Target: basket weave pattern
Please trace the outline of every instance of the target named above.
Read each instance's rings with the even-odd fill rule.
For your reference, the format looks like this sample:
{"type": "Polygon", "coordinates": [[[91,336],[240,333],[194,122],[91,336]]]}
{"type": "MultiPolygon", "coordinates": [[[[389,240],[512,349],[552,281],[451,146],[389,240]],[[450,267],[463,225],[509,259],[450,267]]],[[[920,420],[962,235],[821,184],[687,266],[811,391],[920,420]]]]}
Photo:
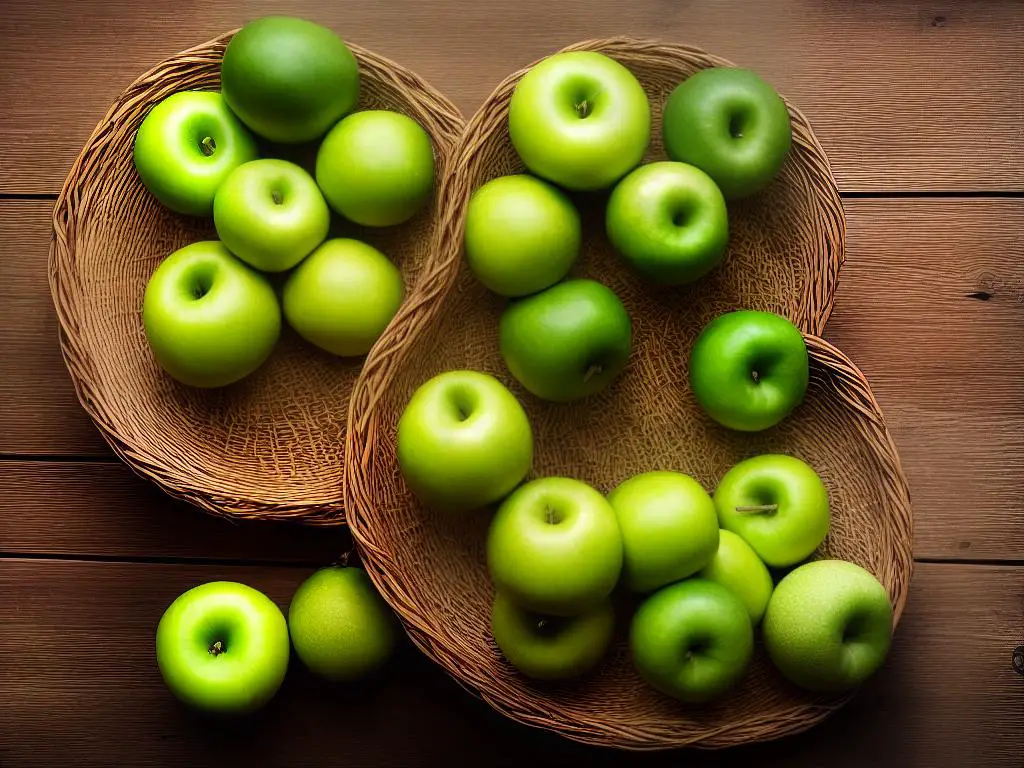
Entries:
{"type": "MultiPolygon", "coordinates": [[[[252,376],[223,390],[200,391],[177,384],[157,367],[145,339],[140,313],[146,282],[158,263],[172,251],[196,240],[217,238],[210,221],[179,216],[163,208],[143,187],[133,168],[132,147],[137,128],[151,107],[175,91],[219,89],[220,62],[232,32],[166,60],[132,84],[98,125],[74,165],[56,204],[50,264],[51,288],[60,323],[62,350],[81,402],[109,444],[134,470],[172,494],[214,513],[244,518],[288,518],[321,525],[342,522],[343,451],[349,394],[362,360],[337,360],[302,341],[286,329],[270,361],[252,376]]],[[[362,75],[359,109],[382,108],[408,113],[432,136],[440,179],[444,174],[463,124],[457,108],[419,77],[396,63],[352,45],[362,75]]],[[[440,189],[428,209],[400,227],[371,231],[344,223],[333,226],[331,236],[352,236],[369,241],[397,263],[410,291],[432,247],[440,189]]],[[[273,152],[307,164],[312,151],[277,147],[273,152]]]]}
{"type": "MultiPolygon", "coordinates": [[[[576,404],[545,404],[524,391],[509,375],[498,352],[498,320],[505,301],[485,290],[465,266],[461,246],[466,205],[473,190],[493,177],[523,170],[506,134],[508,101],[524,69],[503,82],[469,123],[443,191],[446,201],[434,254],[411,297],[373,351],[353,391],[346,449],[346,508],[366,568],[421,650],[497,709],[517,719],[586,742],[637,749],[683,746],[719,747],[782,736],[814,725],[845,700],[808,695],[785,682],[759,651],[745,684],[720,702],[698,710],[669,700],[643,684],[633,669],[623,635],[597,671],[577,683],[535,684],[515,672],[502,658],[489,635],[492,589],[485,566],[484,541],[490,517],[485,511],[456,521],[421,509],[401,478],[395,454],[396,423],[413,390],[430,376],[447,369],[468,368],[490,372],[510,386],[527,408],[536,437],[534,476],[569,475],[607,491],[632,474],[655,469],[680,469],[712,488],[729,467],[748,456],[775,451],[798,455],[820,471],[831,493],[834,524],[821,553],[859,562],[883,581],[900,615],[909,583],[912,535],[908,494],[893,444],[863,375],[841,353],[817,337],[830,313],[843,251],[842,206],[825,157],[802,114],[790,106],[795,146],[777,181],[753,199],[730,204],[730,248],[724,264],[700,282],[681,288],[661,288],[638,279],[612,252],[603,235],[604,195],[575,196],[584,222],[583,257],[573,274],[597,278],[619,293],[634,322],[634,351],[628,368],[608,390],[576,404]],[[812,382],[805,404],[780,426],[756,435],[741,435],[717,426],[700,412],[686,383],[689,350],[700,329],[714,316],[742,306],[784,313],[805,331],[812,360],[812,382]]],[[[660,159],[660,104],[676,84],[701,67],[729,64],[691,48],[619,39],[582,42],[572,50],[599,50],[621,61],[638,76],[652,99],[654,130],[650,159],[660,159]]],[[[619,623],[625,629],[630,600],[624,598],[619,623]]]]}

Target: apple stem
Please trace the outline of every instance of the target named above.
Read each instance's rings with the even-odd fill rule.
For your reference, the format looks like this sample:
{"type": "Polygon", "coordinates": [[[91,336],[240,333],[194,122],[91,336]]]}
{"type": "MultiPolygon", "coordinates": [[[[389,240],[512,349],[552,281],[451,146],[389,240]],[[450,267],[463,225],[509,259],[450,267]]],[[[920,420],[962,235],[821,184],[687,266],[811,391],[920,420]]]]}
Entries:
{"type": "Polygon", "coordinates": [[[754,370],[751,373],[751,377],[753,380],[755,384],[759,382],[760,376],[758,371],[754,370]]]}
{"type": "Polygon", "coordinates": [[[212,645],[209,650],[212,656],[217,656],[224,652],[223,641],[217,640],[212,645]]]}
{"type": "Polygon", "coordinates": [[[587,117],[590,113],[590,104],[588,100],[584,99],[575,105],[576,111],[578,115],[581,119],[587,117]]]}
{"type": "Polygon", "coordinates": [[[603,367],[599,365],[593,364],[588,368],[583,377],[583,382],[585,383],[595,376],[600,375],[603,371],[603,367]]]}
{"type": "Polygon", "coordinates": [[[278,190],[274,190],[271,195],[273,202],[277,205],[281,205],[283,201],[283,196],[278,190]]]}
{"type": "Polygon", "coordinates": [[[200,142],[200,148],[204,155],[208,157],[214,154],[216,150],[216,143],[213,137],[207,136],[200,142]]]}
{"type": "Polygon", "coordinates": [[[779,504],[764,504],[762,505],[748,505],[735,507],[735,511],[739,513],[768,513],[777,512],[779,504]]]}

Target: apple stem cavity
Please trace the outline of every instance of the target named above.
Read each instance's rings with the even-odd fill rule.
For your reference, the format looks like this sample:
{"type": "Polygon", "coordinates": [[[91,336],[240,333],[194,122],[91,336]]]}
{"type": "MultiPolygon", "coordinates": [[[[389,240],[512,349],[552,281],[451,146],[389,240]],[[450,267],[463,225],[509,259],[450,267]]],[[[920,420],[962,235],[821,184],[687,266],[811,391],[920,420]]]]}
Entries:
{"type": "Polygon", "coordinates": [[[222,641],[218,640],[211,645],[209,649],[209,653],[215,657],[221,654],[226,650],[222,641]]]}
{"type": "Polygon", "coordinates": [[[766,513],[770,514],[776,512],[779,506],[778,504],[763,504],[761,505],[745,505],[735,507],[735,511],[742,514],[753,514],[766,513]]]}
{"type": "Polygon", "coordinates": [[[203,154],[208,157],[213,155],[216,150],[216,143],[213,137],[209,136],[205,136],[200,143],[200,148],[203,154]]]}
{"type": "Polygon", "coordinates": [[[583,379],[584,384],[594,377],[600,375],[603,371],[603,367],[596,364],[591,364],[587,370],[584,374],[583,379]]]}

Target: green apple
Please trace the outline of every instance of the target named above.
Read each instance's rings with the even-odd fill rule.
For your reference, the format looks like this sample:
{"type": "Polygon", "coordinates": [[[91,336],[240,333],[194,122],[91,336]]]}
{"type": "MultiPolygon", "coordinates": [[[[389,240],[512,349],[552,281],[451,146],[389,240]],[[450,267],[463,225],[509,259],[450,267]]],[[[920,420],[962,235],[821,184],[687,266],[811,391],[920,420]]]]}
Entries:
{"type": "Polygon", "coordinates": [[[809,381],[809,357],[802,333],[787,318],[768,312],[742,310],[721,315],[710,322],[701,333],[692,349],[689,372],[691,388],[699,405],[714,420],[731,429],[743,431],[760,431],[776,425],[804,400],[809,381]]]}
{"type": "Polygon", "coordinates": [[[356,223],[368,226],[390,226],[406,221],[426,205],[433,189],[435,169],[433,150],[429,134],[416,122],[402,113],[380,110],[368,110],[349,115],[331,129],[323,140],[316,157],[316,180],[331,207],[339,214],[356,223]]]}
{"type": "Polygon", "coordinates": [[[597,605],[612,592],[620,575],[623,557],[623,543],[614,511],[601,493],[581,481],[560,477],[548,477],[525,483],[504,501],[493,518],[487,538],[487,560],[491,576],[497,590],[522,607],[538,613],[562,616],[578,615],[597,605]]]}
{"type": "Polygon", "coordinates": [[[654,471],[637,475],[624,481],[609,494],[608,500],[615,511],[622,535],[624,548],[623,578],[627,587],[634,592],[649,592],[667,584],[686,578],[705,566],[715,554],[719,544],[719,528],[714,503],[702,486],[690,476],[670,471],[654,471]]]}
{"type": "Polygon", "coordinates": [[[304,581],[293,596],[288,612],[288,625],[292,643],[299,658],[314,673],[331,681],[342,682],[364,677],[381,668],[392,656],[399,638],[397,622],[387,605],[377,592],[365,571],[356,567],[329,567],[318,570],[304,581]]]}
{"type": "Polygon", "coordinates": [[[366,243],[350,239],[333,239],[325,242],[300,264],[289,277],[283,288],[283,307],[286,320],[304,339],[333,354],[343,356],[365,355],[383,332],[400,307],[404,294],[404,286],[401,273],[384,254],[366,243]]]}
{"type": "Polygon", "coordinates": [[[469,266],[480,281],[492,291],[505,296],[524,296],[543,290],[565,277],[579,254],[582,236],[580,218],[571,201],[555,187],[528,175],[512,175],[493,179],[475,191],[471,198],[466,215],[464,245],[469,266]]]}
{"type": "Polygon", "coordinates": [[[257,269],[268,272],[281,272],[292,268],[313,251],[327,237],[330,221],[330,211],[313,178],[298,165],[280,159],[260,159],[239,166],[223,182],[214,198],[214,221],[219,238],[231,252],[257,269]]]}
{"type": "Polygon", "coordinates": [[[535,65],[517,84],[509,105],[509,132],[512,143],[526,166],[534,173],[568,189],[593,190],[609,187],[642,160],[650,139],[650,107],[646,93],[636,77],[622,64],[600,53],[583,51],[555,54],[535,65]]]}
{"type": "Polygon", "coordinates": [[[606,653],[612,638],[614,627],[614,611],[610,600],[605,599],[579,615],[571,616],[548,616],[525,610],[499,591],[495,598],[492,615],[492,631],[496,645],[508,661],[527,677],[544,680],[566,679],[580,676],[594,667],[606,653]]]}
{"type": "Polygon", "coordinates": [[[514,395],[493,376],[473,371],[450,371],[436,376],[417,388],[399,420],[397,435],[397,458],[406,482],[416,495],[428,506],[455,513],[477,509],[501,500],[522,481],[531,468],[533,457],[533,435],[526,413],[514,395]]]}
{"type": "Polygon", "coordinates": [[[760,623],[773,590],[773,582],[770,574],[764,563],[746,541],[738,535],[729,530],[720,530],[718,549],[708,564],[699,571],[699,576],[719,583],[733,591],[743,602],[755,627],[760,623]]]}
{"type": "Polygon", "coordinates": [[[851,689],[869,678],[882,664],[890,647],[893,619],[893,610],[885,587],[870,573],[856,564],[838,560],[822,560],[805,564],[788,574],[776,587],[765,614],[763,628],[764,643],[772,660],[785,676],[798,685],[816,692],[839,692],[851,689]]]}
{"type": "Polygon", "coordinates": [[[284,679],[288,666],[290,649],[286,622],[278,606],[261,592],[240,583],[219,581],[197,586],[178,597],[163,614],[156,632],[156,656],[163,679],[173,694],[187,705],[214,714],[244,714],[260,708],[274,696],[284,679]]]}
{"type": "Polygon", "coordinates": [[[258,19],[244,26],[230,41],[225,51],[221,68],[221,88],[228,105],[251,130],[272,141],[291,144],[311,141],[320,137],[333,125],[356,106],[359,93],[359,77],[357,61],[343,41],[329,29],[300,18],[278,16],[258,19]]]}
{"type": "Polygon", "coordinates": [[[166,372],[182,383],[198,387],[218,387],[233,383],[252,373],[270,356],[280,333],[281,313],[274,290],[266,278],[234,258],[219,241],[201,241],[175,251],[161,263],[150,278],[144,295],[142,317],[147,338],[157,361],[166,372]]]}
{"type": "Polygon", "coordinates": [[[702,70],[677,86],[666,101],[663,117],[663,138],[666,151],[672,159],[692,164],[704,170],[718,185],[727,199],[742,198],[758,191],[775,178],[791,147],[791,128],[788,110],[784,101],[773,88],[749,70],[719,67],[702,70]]]}
{"type": "Polygon", "coordinates": [[[820,477],[809,465],[797,458],[785,455],[765,454],[745,460],[731,468],[722,478],[714,494],[714,500],[721,527],[734,532],[744,539],[767,565],[780,568],[793,565],[807,558],[822,544],[828,532],[830,519],[828,492],[820,477]]]}
{"type": "Polygon", "coordinates": [[[683,163],[657,162],[638,167],[617,184],[608,201],[606,212],[606,229],[609,240],[637,272],[654,281],[671,285],[679,285],[694,281],[718,265],[725,255],[728,238],[728,215],[724,198],[715,183],[700,169],[683,163]]]}
{"type": "Polygon", "coordinates": [[[635,613],[630,630],[630,642],[634,663],[641,676],[653,687],[667,695],[688,703],[700,703],[716,698],[736,685],[745,673],[753,655],[753,629],[746,609],[739,597],[720,584],[704,579],[692,579],[667,586],[647,598],[635,613]]]}
{"type": "Polygon", "coordinates": [[[512,303],[501,316],[499,328],[501,354],[514,377],[530,392],[545,400],[563,402],[582,398],[603,390],[625,368],[631,351],[632,337],[631,321],[620,299],[609,288],[593,280],[577,279],[560,283],[542,292],[512,303]]]}
{"type": "Polygon", "coordinates": [[[186,91],[172,94],[152,108],[138,129],[133,148],[134,164],[145,186],[166,207],[176,212],[194,216],[209,216],[212,212],[215,193],[228,174],[240,165],[258,158],[255,140],[229,109],[220,93],[201,91],[186,91]]]}

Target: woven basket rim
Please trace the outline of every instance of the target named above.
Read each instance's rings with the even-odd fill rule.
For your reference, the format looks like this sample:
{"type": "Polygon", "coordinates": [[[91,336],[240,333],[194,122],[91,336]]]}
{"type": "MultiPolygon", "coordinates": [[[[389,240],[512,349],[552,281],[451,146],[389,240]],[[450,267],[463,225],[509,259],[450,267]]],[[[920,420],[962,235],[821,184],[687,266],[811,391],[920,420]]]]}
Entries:
{"type": "MultiPolygon", "coordinates": [[[[138,475],[151,481],[168,494],[218,516],[240,519],[288,519],[315,525],[336,525],[345,522],[340,490],[336,504],[312,505],[307,502],[281,503],[252,498],[244,499],[222,494],[204,482],[187,486],[167,472],[158,458],[107,420],[87,375],[95,352],[80,342],[78,330],[85,320],[83,303],[71,300],[84,292],[74,262],[73,233],[83,212],[78,191],[93,178],[111,140],[111,131],[118,120],[134,115],[150,93],[182,67],[219,62],[227,44],[240,28],[236,28],[166,58],[142,74],[120,93],[90,134],[66,176],[52,212],[52,235],[48,263],[48,281],[58,320],[58,336],[62,355],[74,386],[77,399],[109,447],[138,475]]],[[[465,122],[460,111],[449,99],[417,73],[388,58],[356,44],[345,41],[363,69],[368,62],[387,72],[395,88],[428,102],[432,123],[427,128],[434,142],[438,160],[437,177],[443,179],[465,122]]]]}

